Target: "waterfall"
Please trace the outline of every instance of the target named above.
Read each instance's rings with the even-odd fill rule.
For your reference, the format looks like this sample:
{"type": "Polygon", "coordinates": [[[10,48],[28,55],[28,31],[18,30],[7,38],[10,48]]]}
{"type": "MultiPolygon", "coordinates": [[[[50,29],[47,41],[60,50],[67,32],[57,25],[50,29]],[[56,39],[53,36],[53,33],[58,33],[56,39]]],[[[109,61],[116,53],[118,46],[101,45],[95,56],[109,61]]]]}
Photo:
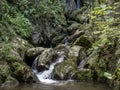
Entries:
{"type": "Polygon", "coordinates": [[[78,67],[79,68],[84,68],[85,65],[87,61],[87,59],[83,59],[80,63],[78,67]]]}
{"type": "Polygon", "coordinates": [[[80,0],[77,0],[77,8],[80,9],[81,7],[81,5],[80,0]]]}
{"type": "Polygon", "coordinates": [[[69,44],[67,36],[66,38],[65,36],[64,41],[66,43],[63,43],[67,46],[69,44]]]}
{"type": "Polygon", "coordinates": [[[34,61],[32,65],[32,69],[34,73],[37,73],[38,61],[38,57],[36,57],[36,59],[34,61]]]}
{"type": "Polygon", "coordinates": [[[33,64],[33,68],[32,66],[33,71],[36,75],[40,82],[46,84],[56,83],[57,81],[51,79],[51,75],[53,71],[56,64],[63,62],[64,58],[63,52],[57,52],[60,53],[60,57],[55,61],[57,62],[52,63],[49,68],[49,69],[42,72],[37,72],[37,67],[36,69],[38,62],[38,58],[36,58],[33,64]]]}

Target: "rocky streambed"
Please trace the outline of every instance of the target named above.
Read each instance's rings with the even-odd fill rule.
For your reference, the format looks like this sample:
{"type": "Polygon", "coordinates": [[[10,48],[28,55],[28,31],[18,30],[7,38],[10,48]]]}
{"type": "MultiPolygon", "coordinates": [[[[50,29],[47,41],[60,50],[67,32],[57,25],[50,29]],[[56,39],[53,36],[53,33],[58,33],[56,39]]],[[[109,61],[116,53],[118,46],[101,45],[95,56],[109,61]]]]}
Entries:
{"type": "MultiPolygon", "coordinates": [[[[54,3],[45,2],[48,4],[54,4],[54,7],[50,8],[51,12],[48,10],[41,15],[41,13],[35,14],[40,9],[34,10],[36,11],[28,14],[22,11],[32,7],[27,7],[22,8],[23,2],[19,5],[14,2],[15,1],[11,2],[7,0],[6,2],[2,2],[4,6],[9,5],[7,6],[12,7],[13,3],[15,4],[13,11],[15,7],[19,11],[20,8],[21,12],[30,22],[33,30],[29,38],[21,36],[21,34],[27,35],[26,33],[16,31],[17,32],[11,35],[5,30],[15,30],[20,28],[20,31],[23,30],[26,30],[26,28],[24,29],[24,25],[21,23],[17,25],[13,24],[14,19],[15,17],[9,17],[10,21],[9,20],[4,23],[6,19],[6,14],[1,14],[3,15],[3,19],[0,25],[1,26],[0,33],[1,36],[0,41],[0,84],[2,88],[7,87],[15,87],[21,85],[21,83],[33,83],[40,82],[39,77],[44,71],[50,72],[48,76],[43,79],[50,79],[56,81],[72,80],[76,80],[80,82],[74,82],[63,85],[61,87],[57,86],[52,86],[40,84],[40,83],[36,85],[32,84],[30,89],[30,85],[22,86],[13,89],[17,90],[20,88],[34,90],[34,85],[40,89],[46,90],[46,88],[58,89],[63,90],[64,87],[66,90],[70,88],[78,90],[78,88],[83,88],[83,90],[107,90],[102,87],[98,85],[97,89],[94,88],[94,84],[97,88],[97,83],[93,84],[88,83],[92,81],[97,82],[104,83],[110,87],[115,90],[120,90],[120,51],[119,26],[120,28],[119,21],[120,21],[119,16],[119,5],[120,5],[119,1],[113,2],[109,2],[104,3],[95,1],[94,3],[86,1],[82,2],[85,4],[80,9],[76,9],[72,2],[67,3],[73,6],[72,10],[68,10],[68,6],[64,12],[64,4],[60,3],[63,1],[58,1],[54,3]],[[37,60],[35,67],[36,72],[33,71],[33,65],[35,60],[37,60]],[[60,4],[59,9],[55,7],[56,7],[56,3],[60,4]],[[13,25],[12,29],[8,26],[13,25]],[[89,89],[85,86],[88,85],[89,89]],[[84,81],[85,83],[80,84],[84,81]],[[22,28],[19,27],[20,24],[22,28]],[[62,60],[60,59],[62,56],[62,60]],[[18,5],[18,7],[15,6],[18,5]],[[16,36],[11,36],[14,35],[16,36]]],[[[45,3],[42,1],[41,5],[39,7],[44,9],[44,12],[46,9],[41,6],[45,3]]],[[[8,11],[11,10],[10,8],[7,8],[8,11]]],[[[9,11],[8,15],[11,14],[9,11]]],[[[17,14],[16,16],[17,19],[17,14]]],[[[29,2],[28,5],[29,6],[29,2]]]]}

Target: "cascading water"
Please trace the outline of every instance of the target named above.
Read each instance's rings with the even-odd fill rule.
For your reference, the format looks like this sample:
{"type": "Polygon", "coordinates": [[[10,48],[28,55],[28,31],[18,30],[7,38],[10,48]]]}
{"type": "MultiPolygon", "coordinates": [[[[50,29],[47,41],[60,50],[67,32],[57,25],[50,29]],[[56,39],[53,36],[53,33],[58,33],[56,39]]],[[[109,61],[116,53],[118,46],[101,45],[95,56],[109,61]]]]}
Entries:
{"type": "Polygon", "coordinates": [[[33,63],[32,70],[33,68],[33,71],[36,75],[40,82],[47,84],[56,83],[57,81],[51,79],[51,75],[54,69],[54,66],[59,63],[63,62],[64,58],[64,57],[63,53],[65,52],[57,52],[60,53],[60,57],[55,61],[57,62],[52,63],[49,68],[49,69],[42,72],[37,72],[37,67],[36,69],[38,62],[38,56],[33,63]]]}
{"type": "Polygon", "coordinates": [[[37,56],[33,63],[32,68],[33,72],[36,73],[37,73],[38,62],[38,58],[37,56]]]}
{"type": "Polygon", "coordinates": [[[65,36],[64,41],[66,43],[63,43],[67,46],[69,44],[67,36],[66,38],[65,36]]]}
{"type": "Polygon", "coordinates": [[[80,63],[78,67],[80,70],[80,68],[84,68],[85,65],[87,61],[87,59],[83,59],[80,63]]]}

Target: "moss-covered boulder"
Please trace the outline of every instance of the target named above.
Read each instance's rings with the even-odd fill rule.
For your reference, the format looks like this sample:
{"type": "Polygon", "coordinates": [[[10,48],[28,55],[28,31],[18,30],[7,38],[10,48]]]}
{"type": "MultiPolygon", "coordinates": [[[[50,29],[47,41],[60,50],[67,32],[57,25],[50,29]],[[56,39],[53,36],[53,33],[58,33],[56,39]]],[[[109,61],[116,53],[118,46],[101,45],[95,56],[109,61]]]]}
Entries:
{"type": "Polygon", "coordinates": [[[10,74],[10,68],[7,64],[1,65],[0,63],[0,84],[4,83],[7,79],[7,78],[10,74]]]}
{"type": "Polygon", "coordinates": [[[68,37],[68,41],[71,43],[72,43],[79,37],[84,34],[84,31],[83,30],[79,30],[79,29],[75,31],[74,34],[73,34],[68,37]]]}
{"type": "Polygon", "coordinates": [[[62,80],[66,79],[70,79],[71,77],[77,69],[78,64],[81,59],[82,58],[83,58],[85,54],[83,54],[84,51],[82,47],[76,45],[71,47],[66,48],[67,50],[66,49],[67,53],[66,55],[66,52],[64,52],[65,54],[64,53],[65,57],[63,62],[56,65],[52,75],[53,80],[54,79],[62,80]]]}
{"type": "Polygon", "coordinates": [[[37,47],[35,48],[31,48],[26,51],[26,56],[30,58],[35,57],[38,55],[39,55],[46,49],[42,47],[37,47]]]}
{"type": "Polygon", "coordinates": [[[11,76],[15,78],[20,82],[26,82],[28,81],[31,82],[29,81],[33,82],[34,80],[34,73],[31,72],[33,71],[29,68],[31,67],[29,67],[25,64],[23,63],[15,62],[11,64],[11,73],[12,71],[11,76]]]}
{"type": "Polygon", "coordinates": [[[76,58],[72,57],[74,58],[70,58],[65,60],[61,63],[55,66],[55,68],[52,75],[52,78],[58,80],[65,80],[71,78],[71,76],[76,69],[77,67],[77,63],[76,58]]]}
{"type": "Polygon", "coordinates": [[[58,56],[57,52],[55,51],[51,48],[49,49],[47,49],[42,52],[38,57],[38,71],[42,71],[49,68],[50,64],[56,60],[58,56]],[[43,69],[43,67],[44,67],[44,68],[43,69]]]}
{"type": "Polygon", "coordinates": [[[3,89],[4,87],[7,88],[13,88],[19,85],[19,84],[18,80],[10,76],[8,76],[6,81],[4,81],[6,82],[2,84],[3,89]]]}
{"type": "MultiPolygon", "coordinates": [[[[18,37],[16,38],[15,38],[11,41],[8,43],[2,43],[2,48],[1,46],[0,52],[2,56],[1,57],[1,61],[7,62],[6,63],[9,67],[9,69],[5,71],[7,72],[5,73],[9,72],[9,76],[10,75],[14,78],[18,80],[19,82],[34,81],[34,74],[33,74],[31,69],[29,69],[31,68],[27,66],[23,60],[24,60],[24,56],[27,49],[33,46],[31,45],[27,42],[28,41],[22,39],[18,37]]],[[[3,79],[5,78],[0,78],[3,79]]]]}
{"type": "Polygon", "coordinates": [[[25,55],[25,59],[24,60],[28,66],[29,65],[31,68],[32,66],[32,65],[36,57],[42,53],[42,52],[46,49],[41,47],[38,47],[34,48],[30,48],[26,51],[25,55]]]}
{"type": "Polygon", "coordinates": [[[77,39],[73,44],[74,45],[78,45],[83,47],[87,49],[91,48],[92,46],[92,44],[88,37],[87,37],[83,35],[78,38],[77,39]]]}
{"type": "Polygon", "coordinates": [[[84,81],[85,80],[92,80],[93,76],[93,74],[92,70],[88,69],[79,69],[81,70],[77,70],[76,72],[72,77],[73,79],[78,80],[84,81]]]}

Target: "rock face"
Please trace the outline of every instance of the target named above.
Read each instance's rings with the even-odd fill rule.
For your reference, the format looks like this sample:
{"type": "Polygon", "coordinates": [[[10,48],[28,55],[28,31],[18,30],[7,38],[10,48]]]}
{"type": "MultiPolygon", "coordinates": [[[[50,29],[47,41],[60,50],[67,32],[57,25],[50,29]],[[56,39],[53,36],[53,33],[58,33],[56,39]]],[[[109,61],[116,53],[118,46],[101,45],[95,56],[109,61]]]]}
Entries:
{"type": "Polygon", "coordinates": [[[58,56],[57,52],[50,48],[51,49],[48,49],[41,53],[38,57],[38,70],[39,72],[44,71],[44,70],[49,68],[50,64],[56,60],[58,56]]]}
{"type": "Polygon", "coordinates": [[[9,75],[10,75],[10,69],[9,71],[10,67],[6,64],[4,65],[0,65],[0,84],[4,83],[9,75]]]}
{"type": "Polygon", "coordinates": [[[81,69],[79,70],[73,74],[71,78],[76,80],[87,81],[88,79],[88,81],[93,79],[92,76],[93,78],[93,74],[92,70],[88,69],[81,69]]]}
{"type": "Polygon", "coordinates": [[[7,83],[7,80],[9,76],[13,77],[14,78],[20,82],[25,82],[29,81],[33,82],[34,80],[34,75],[31,70],[30,67],[29,67],[25,64],[23,60],[24,58],[25,51],[29,48],[32,47],[29,43],[28,45],[28,42],[20,38],[17,38],[15,39],[11,42],[8,44],[4,44],[0,51],[0,52],[2,56],[1,55],[1,59],[0,61],[1,61],[0,65],[3,65],[2,68],[4,67],[4,71],[1,71],[0,74],[1,75],[3,76],[0,76],[1,83],[5,83],[3,82],[7,83]]]}
{"type": "Polygon", "coordinates": [[[65,54],[66,56],[63,62],[55,66],[55,68],[53,72],[52,78],[55,79],[59,80],[70,79],[72,75],[73,75],[76,70],[77,72],[77,67],[78,63],[77,65],[78,61],[80,61],[80,59],[81,58],[82,58],[82,55],[84,56],[84,53],[83,55],[82,52],[82,47],[78,46],[72,46],[74,47],[69,47],[67,48],[68,50],[67,54],[65,54]],[[81,54],[81,57],[80,57],[79,59],[79,55],[81,54]]]}
{"type": "Polygon", "coordinates": [[[41,47],[37,47],[35,48],[31,48],[26,51],[25,56],[25,60],[24,60],[27,64],[28,65],[31,67],[32,67],[32,65],[37,56],[41,54],[45,49],[46,51],[46,49],[41,47]]]}
{"type": "Polygon", "coordinates": [[[35,23],[33,23],[34,30],[33,30],[31,38],[32,38],[32,43],[37,46],[48,47],[59,45],[57,44],[62,42],[61,41],[65,38],[64,37],[66,30],[65,31],[66,22],[64,14],[65,13],[64,10],[64,3],[65,5],[64,1],[60,0],[62,1],[55,1],[51,0],[49,1],[41,1],[41,5],[39,6],[38,4],[38,7],[43,8],[42,10],[40,9],[43,13],[39,14],[37,19],[35,19],[35,23]],[[45,6],[42,6],[42,3],[45,3],[45,6]],[[46,11],[46,7],[50,9],[46,11]],[[50,2],[52,3],[49,3],[50,2]]]}
{"type": "MultiPolygon", "coordinates": [[[[7,6],[6,2],[10,4],[7,9],[3,8],[3,15],[0,11],[0,15],[5,16],[1,18],[0,25],[2,29],[0,29],[0,83],[4,86],[17,86],[21,82],[34,82],[34,74],[31,69],[33,62],[37,57],[38,61],[38,73],[48,69],[51,63],[53,63],[62,55],[64,55],[64,61],[56,65],[52,74],[52,78],[58,80],[65,80],[71,78],[77,80],[94,80],[102,82],[107,82],[111,85],[115,84],[114,85],[114,90],[120,90],[120,38],[119,40],[120,35],[119,31],[120,25],[120,5],[119,0],[112,1],[102,0],[84,0],[82,9],[76,9],[75,0],[66,0],[65,2],[62,0],[40,0],[42,1],[37,0],[38,4],[32,0],[27,0],[29,3],[18,0],[17,1],[13,0],[6,0],[2,2],[7,6]],[[25,39],[28,39],[27,35],[28,33],[29,25],[32,25],[33,31],[31,35],[30,41],[33,45],[29,44],[25,39]],[[24,23],[18,20],[18,16],[21,16],[24,22],[24,23]],[[15,17],[17,12],[21,12],[17,16],[17,20],[13,18],[15,17]],[[67,41],[66,45],[60,44],[65,42],[67,41]],[[18,30],[22,23],[23,24],[19,31],[18,30]],[[8,37],[13,35],[15,35],[17,37],[8,37]],[[10,35],[8,35],[7,31],[10,31],[10,35]],[[11,8],[11,5],[14,5],[14,8],[11,8]],[[19,11],[14,12],[13,13],[14,9],[19,11]],[[29,18],[31,22],[27,23],[29,18]],[[24,25],[25,22],[28,27],[24,26],[24,25]],[[4,20],[6,19],[8,25],[4,20]],[[14,23],[18,21],[19,24],[14,23]],[[13,29],[14,32],[15,33],[11,33],[13,29]],[[64,6],[66,3],[66,9],[64,6]],[[12,26],[10,28],[8,24],[12,26]],[[8,13],[5,12],[8,11],[8,13]],[[23,31],[26,30],[26,32],[23,31]]],[[[29,33],[28,37],[30,35],[30,31],[29,33]]]]}

